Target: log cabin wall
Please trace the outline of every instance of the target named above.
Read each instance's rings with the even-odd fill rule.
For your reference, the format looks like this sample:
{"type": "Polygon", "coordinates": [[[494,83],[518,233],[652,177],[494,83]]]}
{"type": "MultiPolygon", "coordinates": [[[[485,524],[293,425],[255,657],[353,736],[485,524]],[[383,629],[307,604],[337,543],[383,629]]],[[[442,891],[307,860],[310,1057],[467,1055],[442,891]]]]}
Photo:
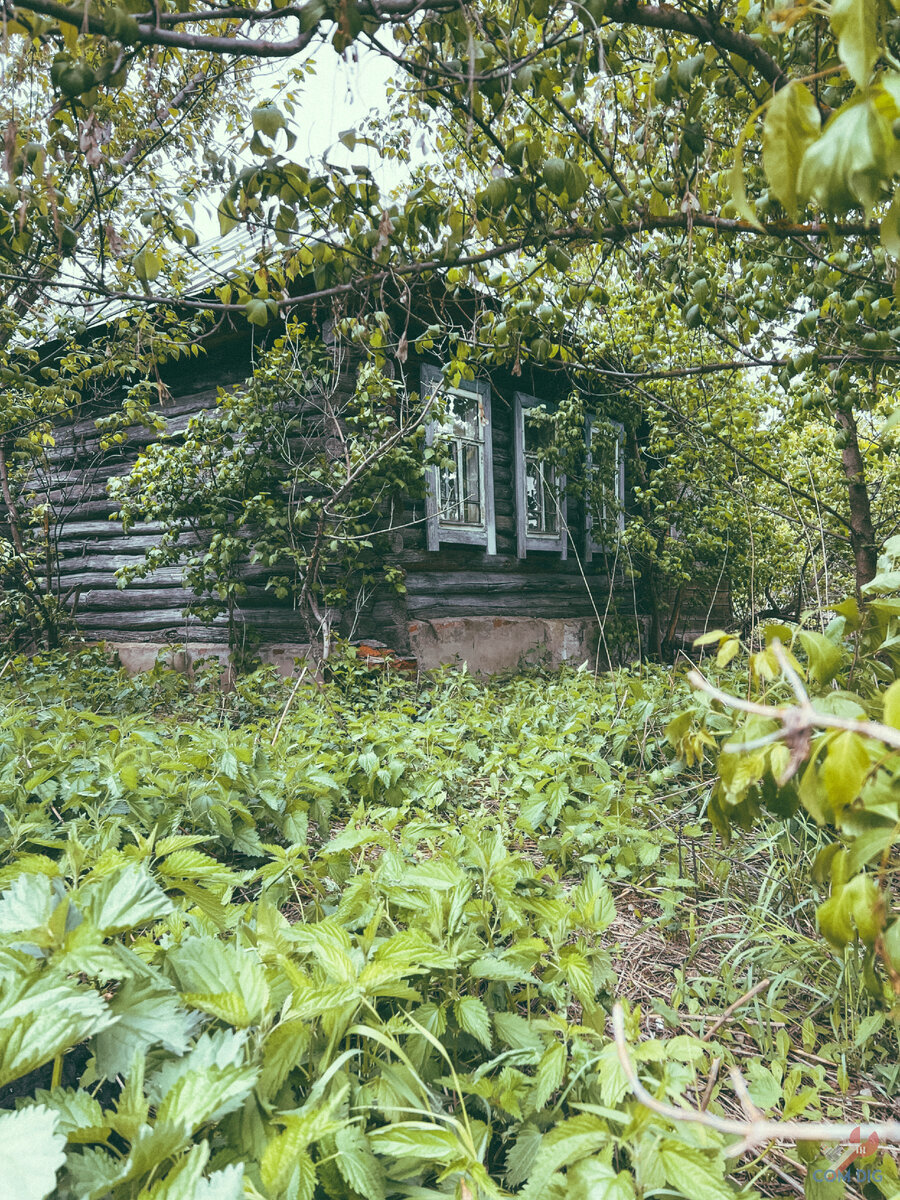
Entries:
{"type": "MultiPolygon", "coordinates": [[[[514,462],[514,398],[517,390],[536,397],[552,408],[569,389],[558,373],[533,369],[514,379],[508,371],[494,370],[490,375],[496,555],[479,546],[442,543],[428,550],[424,504],[409,505],[392,536],[393,560],[405,570],[406,595],[385,587],[376,590],[360,613],[345,617],[342,633],[377,639],[419,656],[423,666],[464,658],[473,669],[512,669],[524,661],[605,660],[635,653],[645,625],[640,594],[620,572],[611,584],[602,554],[586,562],[584,515],[576,501],[569,500],[567,520],[571,536],[566,558],[558,550],[530,549],[521,556],[517,544],[514,462]],[[597,655],[603,616],[619,610],[618,644],[597,655]],[[622,641],[622,625],[632,628],[622,641]]],[[[92,415],[58,431],[43,478],[34,483],[53,502],[59,591],[75,606],[79,629],[89,639],[147,651],[131,659],[148,665],[159,645],[175,644],[226,648],[229,626],[224,616],[207,623],[182,615],[193,595],[184,588],[180,569],[172,566],[119,589],[115,572],[159,542],[163,529],[151,524],[136,525],[126,535],[111,517],[117,507],[105,491],[109,478],[127,473],[142,450],[159,436],[154,431],[135,427],[115,449],[102,451],[92,415]]],[[[206,355],[179,363],[165,374],[170,397],[162,409],[170,436],[184,430],[192,416],[215,404],[218,390],[240,384],[251,372],[253,345],[248,335],[233,334],[208,347],[206,355]]],[[[291,607],[265,588],[267,571],[258,565],[247,566],[247,592],[236,615],[259,644],[270,647],[275,660],[289,664],[305,637],[301,620],[291,607]]],[[[409,389],[418,390],[421,362],[411,355],[403,370],[409,389]]],[[[341,386],[351,389],[356,366],[350,360],[341,386]]]]}
{"type": "MultiPolygon", "coordinates": [[[[165,567],[120,589],[115,571],[141,558],[160,541],[164,528],[154,523],[136,523],[127,534],[113,517],[117,504],[106,492],[109,479],[126,474],[146,447],[160,438],[158,432],[138,426],[129,430],[122,444],[102,451],[93,412],[55,431],[55,444],[47,456],[47,464],[32,481],[33,491],[53,505],[51,536],[55,546],[54,586],[75,611],[77,626],[86,638],[122,647],[147,645],[150,653],[132,652],[122,656],[145,665],[152,663],[155,646],[185,644],[207,648],[228,646],[228,622],[225,615],[205,622],[182,612],[195,597],[184,585],[180,567],[165,567]]],[[[251,336],[235,333],[210,343],[200,358],[181,361],[163,373],[169,396],[159,411],[167,423],[167,437],[184,433],[191,418],[216,404],[219,391],[241,385],[251,374],[254,350],[251,336]]],[[[281,601],[265,586],[268,576],[283,574],[283,569],[248,563],[243,574],[248,588],[234,614],[253,644],[286,649],[274,660],[288,664],[305,639],[304,627],[289,601],[281,601]]],[[[394,590],[377,590],[358,617],[348,618],[342,633],[379,636],[399,646],[407,641],[405,605],[394,590]]],[[[352,392],[359,357],[344,355],[337,392],[352,392]]]]}
{"type": "MultiPolygon", "coordinates": [[[[101,446],[93,415],[57,429],[46,475],[39,473],[35,483],[37,492],[43,488],[53,505],[55,517],[53,532],[57,557],[57,587],[74,608],[79,630],[92,641],[177,643],[192,641],[225,643],[228,625],[222,620],[206,626],[181,614],[193,596],[183,586],[179,568],[165,568],[120,590],[115,572],[140,558],[161,539],[162,528],[154,523],[138,523],[125,535],[120,524],[110,519],[117,506],[105,491],[110,478],[127,473],[141,452],[160,436],[155,431],[139,427],[130,429],[122,445],[103,451],[101,446]]],[[[199,411],[215,405],[219,387],[237,385],[248,374],[249,344],[242,340],[218,346],[215,353],[182,364],[167,380],[171,395],[160,410],[168,425],[168,433],[178,434],[199,411]]]]}

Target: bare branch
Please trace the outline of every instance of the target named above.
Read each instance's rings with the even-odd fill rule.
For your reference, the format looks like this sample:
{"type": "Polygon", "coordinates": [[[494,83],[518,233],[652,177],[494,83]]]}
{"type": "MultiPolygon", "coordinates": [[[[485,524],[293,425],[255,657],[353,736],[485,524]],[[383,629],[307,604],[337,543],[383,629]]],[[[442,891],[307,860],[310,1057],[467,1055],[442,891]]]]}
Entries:
{"type": "MultiPolygon", "coordinates": [[[[900,1121],[889,1121],[877,1124],[822,1122],[774,1121],[763,1118],[743,1119],[721,1117],[706,1111],[679,1107],[656,1099],[641,1083],[630,1057],[625,1032],[623,1006],[617,1001],[612,1012],[613,1037],[620,1063],[635,1096],[646,1108],[671,1121],[698,1124],[724,1134],[734,1135],[741,1139],[741,1148],[749,1149],[771,1141],[794,1142],[840,1142],[858,1138],[862,1144],[874,1135],[880,1143],[900,1143],[900,1121]]],[[[725,1154],[731,1156],[730,1148],[725,1154]]]]}

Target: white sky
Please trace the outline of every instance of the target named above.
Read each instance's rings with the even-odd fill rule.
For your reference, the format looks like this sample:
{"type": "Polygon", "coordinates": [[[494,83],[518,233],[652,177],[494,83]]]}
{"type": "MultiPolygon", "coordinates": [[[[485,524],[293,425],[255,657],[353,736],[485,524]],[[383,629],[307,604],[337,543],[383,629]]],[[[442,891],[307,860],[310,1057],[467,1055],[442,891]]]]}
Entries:
{"type": "MultiPolygon", "coordinates": [[[[370,146],[358,145],[351,151],[340,142],[340,134],[349,129],[360,131],[363,121],[373,113],[384,116],[388,108],[386,89],[395,69],[389,59],[361,46],[355,47],[344,58],[326,44],[309,57],[315,62],[315,73],[310,75],[297,72],[295,62],[278,63],[258,76],[256,91],[260,103],[270,101],[282,108],[285,92],[294,96],[295,111],[289,122],[298,140],[286,156],[312,168],[326,156],[336,166],[366,165],[384,194],[391,191],[408,177],[408,167],[395,160],[384,161],[370,146]]],[[[204,248],[218,239],[218,221],[214,207],[196,213],[195,226],[204,248]]],[[[248,150],[241,158],[246,166],[259,161],[248,150]]],[[[283,136],[279,134],[276,150],[285,153],[283,136]]]]}

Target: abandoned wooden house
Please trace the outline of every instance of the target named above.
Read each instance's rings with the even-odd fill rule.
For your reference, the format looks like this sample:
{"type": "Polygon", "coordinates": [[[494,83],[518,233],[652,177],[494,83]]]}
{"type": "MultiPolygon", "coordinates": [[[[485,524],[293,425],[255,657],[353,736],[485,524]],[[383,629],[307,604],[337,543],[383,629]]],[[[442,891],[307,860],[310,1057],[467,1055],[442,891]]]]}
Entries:
{"type": "MultiPolygon", "coordinates": [[[[518,376],[499,368],[462,382],[448,396],[442,435],[450,449],[451,467],[427,469],[425,502],[408,504],[391,534],[391,557],[405,575],[405,593],[378,588],[343,633],[383,643],[416,659],[421,668],[462,661],[481,673],[510,670],[529,663],[598,662],[635,653],[646,621],[640,586],[624,572],[625,558],[597,542],[586,512],[540,455],[540,424],[530,419],[536,405],[551,410],[573,387],[564,373],[527,365],[518,376]],[[604,624],[616,610],[629,614],[618,630],[615,646],[603,645],[604,624]]],[[[42,485],[53,508],[55,567],[59,591],[76,604],[77,626],[85,638],[114,646],[126,666],[136,669],[151,665],[162,646],[177,644],[188,657],[228,654],[229,627],[224,617],[204,620],[183,615],[192,598],[178,568],[163,568],[122,588],[115,573],[159,543],[163,530],[154,523],[137,524],[124,533],[108,490],[109,479],[126,474],[147,445],[161,435],[141,426],[130,429],[121,444],[103,451],[91,412],[58,431],[42,485]]],[[[209,338],[203,354],[164,371],[166,438],[178,438],[194,415],[216,404],[219,389],[237,386],[251,374],[254,350],[251,331],[233,329],[209,338]]],[[[287,670],[304,650],[304,629],[291,605],[266,588],[266,571],[253,570],[236,615],[255,640],[261,657],[287,670]]],[[[616,439],[605,484],[616,523],[625,521],[630,487],[628,459],[620,430],[603,420],[603,386],[595,403],[588,401],[584,453],[590,465],[597,429],[616,439]]],[[[440,355],[418,358],[411,351],[401,369],[408,387],[428,389],[442,378],[440,355]]],[[[722,621],[726,591],[714,601],[685,607],[680,632],[695,637],[709,620],[722,621]]],[[[312,314],[306,319],[329,339],[329,324],[312,314]]]]}

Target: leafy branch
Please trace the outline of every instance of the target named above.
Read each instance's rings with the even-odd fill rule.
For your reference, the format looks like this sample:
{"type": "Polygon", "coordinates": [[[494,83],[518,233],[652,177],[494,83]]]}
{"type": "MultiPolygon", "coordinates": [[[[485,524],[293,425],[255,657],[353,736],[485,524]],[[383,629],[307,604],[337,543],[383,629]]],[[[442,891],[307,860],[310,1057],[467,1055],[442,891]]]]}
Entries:
{"type": "Polygon", "coordinates": [[[782,727],[752,742],[726,744],[723,749],[730,752],[748,752],[781,739],[792,749],[792,764],[794,768],[808,755],[810,735],[815,728],[834,729],[854,733],[877,740],[893,749],[900,750],[900,731],[878,722],[839,716],[818,711],[813,705],[799,675],[789,661],[778,638],[771,642],[771,648],[797,699],[795,706],[775,706],[735,697],[714,686],[695,668],[686,676],[691,684],[725,706],[746,713],[777,721],[782,727]]]}

